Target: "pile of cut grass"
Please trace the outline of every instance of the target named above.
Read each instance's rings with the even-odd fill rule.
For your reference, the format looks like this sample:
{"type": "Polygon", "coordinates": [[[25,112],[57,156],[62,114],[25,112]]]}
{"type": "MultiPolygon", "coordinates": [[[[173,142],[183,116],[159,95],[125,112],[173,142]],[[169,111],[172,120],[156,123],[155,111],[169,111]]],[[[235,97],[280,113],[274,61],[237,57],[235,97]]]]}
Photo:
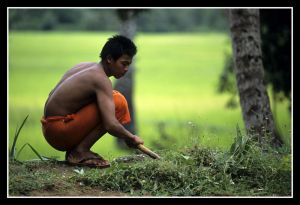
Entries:
{"type": "Polygon", "coordinates": [[[119,192],[134,196],[146,195],[147,196],[291,196],[291,167],[290,150],[284,148],[276,149],[269,147],[267,141],[263,146],[256,143],[251,136],[242,134],[238,127],[237,129],[237,135],[229,151],[220,151],[220,150],[192,144],[178,150],[161,150],[157,152],[163,158],[159,160],[143,160],[149,158],[141,157],[138,155],[129,156],[126,160],[117,159],[112,162],[112,166],[105,170],[85,168],[80,170],[69,167],[57,160],[41,156],[29,143],[29,145],[39,158],[39,161],[32,161],[26,162],[17,160],[15,153],[15,146],[20,132],[28,116],[27,116],[20,127],[16,132],[13,145],[10,153],[9,180],[9,193],[14,196],[23,195],[30,195],[31,192],[37,190],[46,192],[55,190],[58,193],[64,194],[70,188],[83,190],[88,187],[97,190],[119,192]]]}
{"type": "Polygon", "coordinates": [[[240,157],[229,152],[223,152],[209,148],[193,146],[185,148],[177,152],[173,151],[160,151],[159,153],[163,158],[160,160],[153,160],[149,158],[144,158],[147,160],[129,162],[129,163],[113,161],[110,168],[102,170],[98,169],[70,167],[57,161],[37,161],[23,162],[13,161],[10,163],[9,176],[9,194],[13,196],[30,196],[32,192],[37,191],[47,196],[52,195],[63,195],[68,196],[71,189],[73,193],[81,193],[85,190],[89,190],[102,191],[110,193],[121,193],[128,196],[207,196],[291,196],[291,178],[290,155],[284,152],[263,152],[258,148],[250,149],[240,157]]]}
{"type": "Polygon", "coordinates": [[[112,168],[102,171],[94,169],[88,171],[86,174],[76,178],[76,183],[80,182],[86,185],[108,191],[119,191],[135,196],[139,195],[162,196],[291,196],[291,171],[290,156],[285,149],[278,150],[270,149],[266,150],[245,136],[238,135],[230,150],[227,152],[199,146],[186,147],[178,151],[161,151],[159,154],[164,158],[160,160],[146,160],[139,162],[127,164],[125,163],[114,163],[112,168]]]}

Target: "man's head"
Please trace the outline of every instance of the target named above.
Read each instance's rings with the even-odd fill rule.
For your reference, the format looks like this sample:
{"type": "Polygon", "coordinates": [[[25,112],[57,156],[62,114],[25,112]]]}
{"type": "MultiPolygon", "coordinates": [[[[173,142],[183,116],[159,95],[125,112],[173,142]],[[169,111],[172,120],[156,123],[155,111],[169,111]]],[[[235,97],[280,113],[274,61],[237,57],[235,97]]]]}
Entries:
{"type": "Polygon", "coordinates": [[[113,58],[115,61],[123,55],[125,54],[132,58],[133,58],[136,53],[137,53],[137,49],[135,45],[129,38],[120,35],[116,35],[112,37],[108,39],[108,40],[103,47],[101,52],[100,55],[100,56],[103,62],[104,61],[109,57],[113,58]]]}
{"type": "Polygon", "coordinates": [[[137,50],[137,49],[133,42],[129,39],[125,37],[120,35],[116,35],[108,39],[101,52],[100,56],[104,65],[106,66],[107,73],[109,76],[112,75],[116,78],[119,78],[125,75],[128,70],[129,66],[132,62],[132,57],[136,54],[137,50]]]}

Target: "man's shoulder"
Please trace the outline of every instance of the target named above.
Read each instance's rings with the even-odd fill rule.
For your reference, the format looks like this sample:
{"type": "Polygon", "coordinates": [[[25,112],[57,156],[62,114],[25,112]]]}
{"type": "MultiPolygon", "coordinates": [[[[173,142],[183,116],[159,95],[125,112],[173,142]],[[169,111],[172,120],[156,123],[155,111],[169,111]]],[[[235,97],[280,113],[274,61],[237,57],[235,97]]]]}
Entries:
{"type": "Polygon", "coordinates": [[[93,79],[94,78],[99,78],[108,79],[108,78],[102,68],[99,64],[95,63],[96,64],[93,64],[89,67],[86,69],[93,79]]]}
{"type": "Polygon", "coordinates": [[[88,81],[97,87],[101,87],[106,86],[111,84],[111,82],[110,80],[104,72],[99,65],[91,66],[88,72],[88,81]]]}

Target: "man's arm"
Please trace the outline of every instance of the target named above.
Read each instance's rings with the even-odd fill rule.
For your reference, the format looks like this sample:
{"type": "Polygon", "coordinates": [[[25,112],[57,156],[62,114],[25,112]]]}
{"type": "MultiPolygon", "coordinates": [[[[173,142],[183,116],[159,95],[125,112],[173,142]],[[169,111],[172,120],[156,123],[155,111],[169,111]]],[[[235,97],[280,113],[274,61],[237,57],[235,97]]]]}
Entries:
{"type": "Polygon", "coordinates": [[[143,140],[141,140],[138,136],[134,135],[124,128],[122,124],[116,119],[115,114],[115,105],[113,99],[111,82],[106,78],[101,77],[104,79],[98,79],[97,78],[98,82],[95,86],[95,89],[98,107],[100,111],[105,129],[109,132],[108,133],[114,136],[121,138],[125,140],[128,140],[134,144],[134,145],[143,144],[143,140]]]}

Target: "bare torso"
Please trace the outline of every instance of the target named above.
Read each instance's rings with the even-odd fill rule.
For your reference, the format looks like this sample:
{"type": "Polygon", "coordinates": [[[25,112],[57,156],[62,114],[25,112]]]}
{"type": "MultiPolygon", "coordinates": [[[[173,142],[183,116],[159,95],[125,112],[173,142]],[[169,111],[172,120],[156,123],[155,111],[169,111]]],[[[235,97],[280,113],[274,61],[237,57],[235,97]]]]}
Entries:
{"type": "Polygon", "coordinates": [[[104,76],[108,79],[101,65],[97,63],[81,63],[74,66],[74,67],[67,71],[61,80],[51,92],[45,105],[44,114],[45,117],[52,116],[62,116],[75,113],[81,108],[87,104],[96,101],[96,94],[93,85],[104,76]]]}
{"type": "MultiPolygon", "coordinates": [[[[44,117],[55,116],[64,116],[70,114],[74,114],[86,105],[92,102],[96,102],[97,103],[105,131],[114,136],[128,140],[129,140],[135,145],[142,144],[143,142],[140,138],[134,135],[124,128],[116,118],[115,115],[115,106],[112,91],[113,91],[112,84],[109,78],[111,76],[118,78],[124,76],[132,59],[129,56],[123,55],[116,60],[110,59],[103,63],[81,63],[75,66],[65,73],[65,74],[55,88],[51,91],[45,104],[44,117]]],[[[94,138],[87,138],[92,141],[88,143],[94,142],[94,138]]],[[[92,135],[90,136],[94,137],[97,135],[92,135]]]]}

